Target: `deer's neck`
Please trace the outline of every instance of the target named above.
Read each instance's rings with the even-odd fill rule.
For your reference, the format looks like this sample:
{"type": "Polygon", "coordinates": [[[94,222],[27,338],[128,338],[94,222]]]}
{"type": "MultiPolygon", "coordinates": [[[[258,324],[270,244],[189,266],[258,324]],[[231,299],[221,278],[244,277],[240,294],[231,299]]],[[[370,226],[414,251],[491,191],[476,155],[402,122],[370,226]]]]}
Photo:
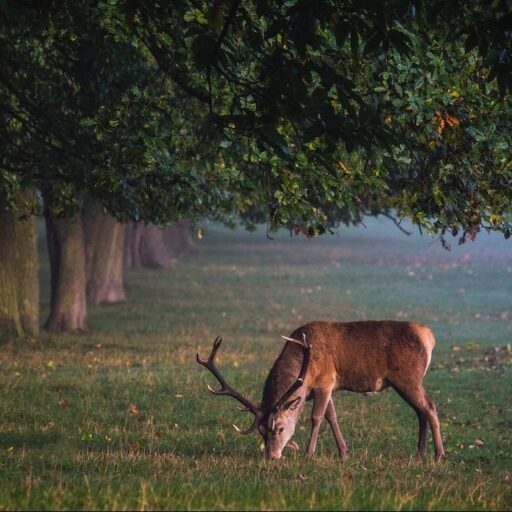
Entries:
{"type": "MultiPolygon", "coordinates": [[[[268,375],[263,389],[262,406],[264,410],[270,411],[279,400],[296,381],[299,375],[301,367],[303,354],[301,348],[290,343],[285,345],[279,357],[278,357],[268,375]]],[[[290,399],[300,395],[305,395],[306,391],[303,386],[294,393],[290,399]]]]}

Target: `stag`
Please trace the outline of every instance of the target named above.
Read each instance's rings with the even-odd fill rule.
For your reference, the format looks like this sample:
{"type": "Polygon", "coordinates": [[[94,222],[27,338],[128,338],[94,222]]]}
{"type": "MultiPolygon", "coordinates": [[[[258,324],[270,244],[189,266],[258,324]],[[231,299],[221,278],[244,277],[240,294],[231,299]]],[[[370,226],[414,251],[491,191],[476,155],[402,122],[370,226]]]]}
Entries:
{"type": "Polygon", "coordinates": [[[243,396],[228,385],[215,363],[215,357],[223,338],[216,338],[210,356],[206,360],[197,355],[197,362],[207,368],[216,378],[222,386],[217,390],[207,387],[213,394],[231,396],[243,404],[243,410],[251,412],[255,417],[252,424],[245,432],[235,427],[241,434],[248,434],[257,429],[263,438],[266,458],[280,458],[285,445],[298,450],[297,444],[291,440],[305,401],[313,399],[310,436],[306,454],[312,456],[315,452],[320,426],[324,416],[332,429],[340,457],[345,459],[348,455],[347,446],[339,427],[332,397],[333,391],[346,390],[361,393],[381,391],[391,386],[414,410],[418,418],[419,430],[417,453],[420,457],[425,457],[427,424],[431,427],[436,461],[445,457],[435,404],[427,394],[422,383],[430,362],[435,340],[429,328],[414,322],[379,321],[339,322],[313,321],[297,329],[288,337],[282,336],[286,343],[269,373],[264,386],[261,404],[257,403],[243,396]]]}

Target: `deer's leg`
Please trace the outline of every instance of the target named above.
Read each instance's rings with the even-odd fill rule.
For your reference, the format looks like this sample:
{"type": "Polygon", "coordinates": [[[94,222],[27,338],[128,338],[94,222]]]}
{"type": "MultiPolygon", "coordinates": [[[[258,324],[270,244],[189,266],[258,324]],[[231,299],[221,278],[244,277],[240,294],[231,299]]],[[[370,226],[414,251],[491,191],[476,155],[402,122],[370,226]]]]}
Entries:
{"type": "Polygon", "coordinates": [[[395,387],[395,389],[400,396],[414,409],[418,418],[419,428],[418,442],[417,449],[417,455],[422,458],[425,457],[426,449],[427,418],[423,411],[415,405],[415,404],[412,400],[408,398],[406,394],[402,392],[399,388],[395,387]]]}
{"type": "Polygon", "coordinates": [[[426,427],[428,422],[432,431],[435,451],[435,456],[436,460],[442,459],[444,455],[444,451],[436,408],[434,403],[430,398],[421,384],[411,389],[407,387],[393,384],[393,386],[398,393],[415,411],[418,417],[419,423],[418,454],[423,457],[425,453],[426,437],[426,427]]]}
{"type": "Polygon", "coordinates": [[[339,427],[334,406],[333,401],[331,396],[326,409],[325,417],[330,425],[336,440],[337,445],[340,457],[345,460],[348,456],[348,449],[339,427]]]}
{"type": "Polygon", "coordinates": [[[326,413],[327,408],[331,397],[331,392],[320,389],[315,390],[314,400],[311,418],[312,427],[309,442],[305,453],[310,456],[315,453],[319,430],[321,422],[326,413]]]}
{"type": "Polygon", "coordinates": [[[416,413],[418,417],[419,426],[418,449],[417,453],[419,457],[425,457],[426,451],[426,443],[427,423],[427,419],[423,412],[415,408],[416,413]]]}
{"type": "Polygon", "coordinates": [[[438,417],[436,408],[435,404],[427,394],[423,389],[424,395],[429,407],[427,415],[428,420],[432,431],[434,444],[435,448],[435,453],[436,461],[440,461],[445,455],[444,450],[438,417]]]}

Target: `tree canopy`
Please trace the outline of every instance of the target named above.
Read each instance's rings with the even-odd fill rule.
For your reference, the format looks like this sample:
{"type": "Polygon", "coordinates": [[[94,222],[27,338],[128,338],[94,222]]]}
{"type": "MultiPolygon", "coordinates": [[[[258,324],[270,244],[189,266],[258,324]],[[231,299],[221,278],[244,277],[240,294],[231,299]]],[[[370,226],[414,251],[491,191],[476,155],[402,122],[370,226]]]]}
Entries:
{"type": "Polygon", "coordinates": [[[132,0],[99,2],[12,4],[3,7],[1,65],[8,70],[0,85],[2,117],[2,189],[13,190],[27,184],[42,186],[49,183],[57,190],[53,214],[64,214],[76,208],[85,193],[95,196],[120,219],[135,218],[164,222],[184,216],[204,216],[228,221],[236,215],[250,221],[266,219],[274,226],[286,225],[313,236],[341,222],[359,222],[365,214],[383,213],[404,216],[433,233],[460,232],[461,240],[475,236],[481,227],[501,231],[508,237],[512,226],[512,173],[510,156],[511,14],[508,2],[388,1],[345,2],[300,0],[275,2],[230,0],[169,2],[132,0]]]}

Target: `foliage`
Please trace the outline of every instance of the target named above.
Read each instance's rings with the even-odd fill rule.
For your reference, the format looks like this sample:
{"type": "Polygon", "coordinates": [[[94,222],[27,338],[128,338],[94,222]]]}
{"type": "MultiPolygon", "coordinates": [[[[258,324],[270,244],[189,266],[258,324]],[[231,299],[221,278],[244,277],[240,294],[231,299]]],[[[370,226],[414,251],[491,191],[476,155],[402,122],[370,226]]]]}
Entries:
{"type": "Polygon", "coordinates": [[[478,55],[444,39],[425,41],[412,36],[414,56],[408,58],[394,51],[384,65],[377,66],[370,82],[379,102],[386,105],[387,123],[394,125],[402,142],[389,150],[381,151],[377,158],[378,165],[386,172],[389,189],[399,192],[389,203],[402,215],[407,216],[419,225],[445,234],[448,229],[454,236],[461,232],[460,243],[468,237],[474,239],[480,228],[502,231],[507,239],[510,235],[512,212],[510,203],[512,179],[510,153],[511,146],[510,117],[510,101],[497,99],[497,91],[482,72],[478,55]]]}
{"type": "Polygon", "coordinates": [[[292,1],[277,3],[263,1],[243,2],[144,3],[135,1],[125,4],[125,13],[136,35],[150,49],[161,69],[187,94],[207,106],[213,123],[224,132],[228,146],[234,138],[247,137],[245,160],[259,168],[259,178],[272,224],[309,226],[311,234],[322,232],[339,219],[360,221],[363,213],[396,210],[431,231],[459,230],[473,238],[480,226],[502,231],[508,237],[511,223],[509,149],[509,100],[500,101],[495,76],[502,92],[510,37],[504,30],[509,20],[507,3],[462,5],[457,2],[344,2],[342,6],[335,2],[292,1]],[[431,142],[437,131],[436,116],[446,116],[455,106],[462,116],[455,118],[464,141],[431,142]],[[499,71],[493,56],[500,49],[499,71]],[[410,135],[417,135],[418,142],[412,143],[410,135]],[[451,159],[442,157],[448,150],[451,159]]]}
{"type": "MultiPolygon", "coordinates": [[[[2,177],[0,184],[11,199],[25,186],[40,188],[49,198],[47,215],[70,216],[80,209],[85,194],[100,199],[107,209],[122,220],[149,220],[163,223],[185,214],[192,216],[198,211],[203,215],[212,210],[201,205],[201,190],[207,190],[206,176],[191,172],[182,173],[171,160],[172,138],[176,136],[164,107],[172,100],[172,92],[154,64],[153,59],[129,38],[121,23],[115,23],[115,12],[107,8],[93,8],[86,3],[76,2],[47,13],[28,7],[18,12],[24,16],[10,23],[5,20],[0,34],[2,41],[0,59],[3,70],[0,90],[2,151],[1,155],[2,177]]],[[[180,105],[175,117],[179,119],[180,105]]]]}
{"type": "Polygon", "coordinates": [[[96,196],[118,217],[164,222],[182,216],[205,216],[227,222],[237,214],[250,223],[266,218],[272,227],[284,225],[309,235],[321,233],[340,222],[360,222],[364,214],[392,213],[408,217],[431,232],[460,232],[462,241],[474,237],[481,227],[511,235],[510,101],[508,97],[510,46],[508,5],[505,1],[461,3],[442,0],[418,2],[398,0],[355,2],[292,0],[282,2],[225,0],[176,2],[102,1],[91,4],[78,2],[72,6],[51,3],[4,9],[2,65],[10,71],[0,90],[4,121],[4,141],[2,186],[12,193],[16,184],[52,185],[56,192],[54,215],[76,208],[85,192],[96,196]]]}

